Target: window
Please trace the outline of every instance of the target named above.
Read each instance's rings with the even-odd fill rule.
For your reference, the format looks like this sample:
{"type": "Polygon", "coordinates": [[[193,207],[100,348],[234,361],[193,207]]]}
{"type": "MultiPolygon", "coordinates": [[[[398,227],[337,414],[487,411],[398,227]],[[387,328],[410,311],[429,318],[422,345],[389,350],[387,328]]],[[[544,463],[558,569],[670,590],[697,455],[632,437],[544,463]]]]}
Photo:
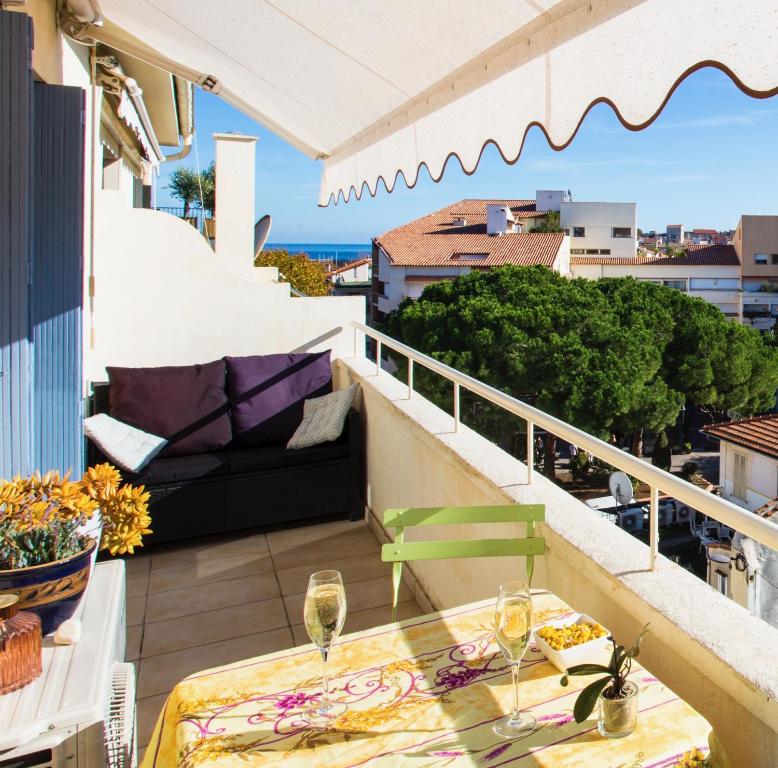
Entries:
{"type": "Polygon", "coordinates": [[[746,463],[747,457],[743,454],[732,452],[733,461],[732,470],[732,495],[746,502],[746,463]]]}
{"type": "Polygon", "coordinates": [[[771,255],[771,264],[774,265],[778,265],[778,254],[774,253],[772,254],[771,255]]]}
{"type": "Polygon", "coordinates": [[[577,238],[581,238],[585,237],[585,227],[572,227],[572,236],[577,238]]]}
{"type": "Polygon", "coordinates": [[[570,254],[573,255],[582,255],[586,252],[585,251],[584,249],[577,248],[575,249],[571,248],[570,250],[570,254]]]}
{"type": "Polygon", "coordinates": [[[728,574],[727,574],[720,570],[716,570],[716,587],[721,594],[728,596],[728,574]]]}
{"type": "Polygon", "coordinates": [[[677,280],[667,279],[669,280],[663,280],[662,284],[667,287],[682,291],[686,291],[686,280],[681,279],[677,280]]]}
{"type": "Polygon", "coordinates": [[[612,238],[632,238],[632,231],[631,227],[612,227],[612,238]]]}
{"type": "Polygon", "coordinates": [[[754,253],[754,263],[760,265],[768,265],[768,254],[764,253],[754,253]]]}
{"type": "Polygon", "coordinates": [[[586,251],[585,251],[587,255],[598,255],[599,253],[599,249],[594,248],[596,249],[586,249],[586,251]]]}
{"type": "Polygon", "coordinates": [[[610,255],[611,253],[611,249],[600,249],[600,254],[603,255],[610,255]]]}

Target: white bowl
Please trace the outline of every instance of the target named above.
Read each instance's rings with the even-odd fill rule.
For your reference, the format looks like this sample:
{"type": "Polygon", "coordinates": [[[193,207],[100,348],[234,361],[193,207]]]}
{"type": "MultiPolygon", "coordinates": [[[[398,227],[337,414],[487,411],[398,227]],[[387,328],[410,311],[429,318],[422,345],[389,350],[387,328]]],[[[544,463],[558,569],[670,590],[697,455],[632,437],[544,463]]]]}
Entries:
{"type": "Polygon", "coordinates": [[[586,663],[601,663],[605,664],[607,660],[603,651],[608,644],[609,631],[604,627],[606,633],[602,637],[591,640],[560,651],[551,648],[545,640],[538,634],[538,630],[545,626],[559,628],[573,624],[600,624],[585,614],[575,614],[562,619],[546,622],[534,629],[534,639],[537,646],[545,656],[559,671],[564,673],[570,667],[586,663]]]}

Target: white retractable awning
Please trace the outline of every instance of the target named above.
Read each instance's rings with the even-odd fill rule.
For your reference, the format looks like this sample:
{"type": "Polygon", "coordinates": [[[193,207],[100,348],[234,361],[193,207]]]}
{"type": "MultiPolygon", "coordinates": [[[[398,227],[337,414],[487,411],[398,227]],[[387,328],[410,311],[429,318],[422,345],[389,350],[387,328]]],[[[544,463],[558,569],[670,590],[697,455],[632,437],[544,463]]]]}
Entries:
{"type": "MultiPolygon", "coordinates": [[[[232,0],[222,3],[203,0],[98,0],[107,25],[91,31],[117,48],[139,55],[213,90],[323,164],[320,204],[340,195],[361,194],[364,183],[373,195],[381,178],[390,190],[399,172],[412,187],[423,164],[437,180],[449,156],[456,155],[467,172],[474,170],[485,144],[493,141],[508,162],[518,158],[527,129],[539,124],[555,149],[568,145],[589,108],[598,101],[610,102],[627,128],[642,128],[655,117],[680,79],[700,66],[715,65],[726,71],[744,91],[760,96],[778,93],[778,4],[773,0],[326,0],[232,0]]],[[[70,0],[82,9],[86,0],[70,0]]]]}

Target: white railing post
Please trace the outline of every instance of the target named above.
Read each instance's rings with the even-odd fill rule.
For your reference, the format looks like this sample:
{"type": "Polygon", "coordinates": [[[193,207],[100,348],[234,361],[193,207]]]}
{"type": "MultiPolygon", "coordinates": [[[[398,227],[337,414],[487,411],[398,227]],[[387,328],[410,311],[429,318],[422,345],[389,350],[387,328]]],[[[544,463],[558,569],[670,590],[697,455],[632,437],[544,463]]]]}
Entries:
{"type": "Polygon", "coordinates": [[[408,394],[408,399],[410,400],[412,396],[413,392],[413,387],[414,367],[413,369],[414,364],[412,359],[408,358],[408,374],[407,378],[408,394]]]}
{"type": "Polygon", "coordinates": [[[459,383],[454,382],[453,408],[454,414],[454,432],[459,432],[460,422],[460,387],[459,383]]]}
{"type": "Polygon", "coordinates": [[[534,466],[534,425],[531,421],[527,421],[527,439],[526,446],[527,458],[526,462],[527,470],[527,480],[528,484],[532,483],[532,478],[534,466]]]}
{"type": "Polygon", "coordinates": [[[379,375],[381,367],[382,345],[381,340],[377,340],[376,345],[376,375],[379,375]]]}
{"type": "Polygon", "coordinates": [[[659,534],[659,522],[658,503],[659,489],[655,486],[650,486],[650,493],[649,530],[650,537],[649,542],[649,566],[651,571],[656,570],[656,564],[658,552],[659,534]]]}

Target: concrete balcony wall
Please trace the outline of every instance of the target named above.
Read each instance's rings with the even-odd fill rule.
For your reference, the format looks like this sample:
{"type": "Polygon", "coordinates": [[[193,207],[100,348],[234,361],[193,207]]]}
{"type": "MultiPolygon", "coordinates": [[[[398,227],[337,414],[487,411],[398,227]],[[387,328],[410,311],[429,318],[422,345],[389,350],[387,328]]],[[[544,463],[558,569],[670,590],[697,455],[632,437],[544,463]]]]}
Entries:
{"type": "MultiPolygon", "coordinates": [[[[407,387],[383,371],[376,375],[375,364],[362,358],[338,360],[335,368],[339,386],[358,381],[362,389],[358,404],[366,422],[368,475],[368,515],[375,528],[384,533],[379,521],[384,509],[392,507],[482,504],[514,501],[546,504],[546,524],[541,527],[549,552],[536,560],[535,586],[550,588],[573,606],[596,617],[622,641],[629,642],[644,623],[651,621],[651,633],[640,661],[709,720],[735,766],[773,766],[778,749],[778,666],[770,649],[778,647],[778,632],[680,567],[660,556],[657,572],[648,571],[648,547],[608,522],[536,472],[528,486],[525,466],[465,426],[454,434],[452,417],[417,395],[407,400],[407,387]]],[[[524,574],[523,561],[505,558],[417,563],[410,566],[412,585],[437,609],[496,595],[498,583],[524,574]]],[[[521,526],[473,526],[406,533],[406,541],[427,536],[468,537],[509,534],[521,526]]]]}
{"type": "Polygon", "coordinates": [[[85,376],[94,382],[106,379],[105,365],[132,366],[180,365],[210,361],[223,356],[332,349],[334,357],[354,354],[353,320],[365,321],[365,302],[362,296],[292,298],[288,284],[268,280],[266,269],[239,275],[221,261],[194,227],[170,215],[146,209],[128,209],[110,193],[101,192],[96,207],[94,331],[85,351],[85,376]]]}

